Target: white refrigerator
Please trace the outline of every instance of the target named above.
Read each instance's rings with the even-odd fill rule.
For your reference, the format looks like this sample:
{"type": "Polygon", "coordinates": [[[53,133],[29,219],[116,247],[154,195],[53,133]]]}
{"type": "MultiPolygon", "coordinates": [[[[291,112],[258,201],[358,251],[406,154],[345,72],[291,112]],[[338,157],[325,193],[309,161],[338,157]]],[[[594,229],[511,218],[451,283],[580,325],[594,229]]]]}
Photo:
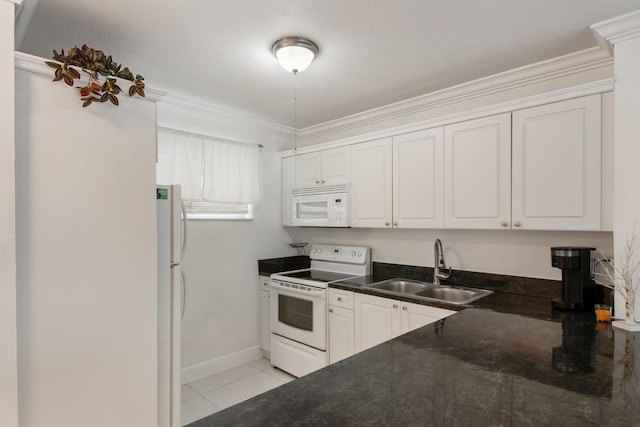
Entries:
{"type": "Polygon", "coordinates": [[[180,427],[180,338],[181,318],[183,310],[182,296],[184,287],[181,263],[186,242],[186,217],[183,210],[181,195],[180,185],[156,186],[158,245],[158,427],[180,427]]]}

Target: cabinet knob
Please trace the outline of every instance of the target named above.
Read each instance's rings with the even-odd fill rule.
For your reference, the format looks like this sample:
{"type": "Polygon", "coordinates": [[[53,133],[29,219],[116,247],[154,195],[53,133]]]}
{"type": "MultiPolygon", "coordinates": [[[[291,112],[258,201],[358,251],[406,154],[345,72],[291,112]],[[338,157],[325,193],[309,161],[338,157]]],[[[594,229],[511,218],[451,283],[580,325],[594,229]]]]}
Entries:
{"type": "Polygon", "coordinates": [[[338,296],[337,299],[337,301],[342,301],[342,297],[340,296],[338,296]]]}
{"type": "Polygon", "coordinates": [[[398,226],[398,222],[394,222],[393,224],[394,226],[398,226]]]}
{"type": "Polygon", "coordinates": [[[398,306],[397,304],[393,304],[393,308],[395,309],[399,307],[398,306]]]}
{"type": "Polygon", "coordinates": [[[405,312],[406,310],[407,312],[408,308],[407,306],[403,306],[402,308],[405,312]]]}
{"type": "Polygon", "coordinates": [[[501,226],[504,227],[505,227],[509,224],[505,221],[503,221],[502,223],[501,221],[501,226]]]}
{"type": "Polygon", "coordinates": [[[321,183],[325,184],[323,183],[327,182],[325,180],[321,180],[321,183]]]}
{"type": "Polygon", "coordinates": [[[320,184],[320,181],[318,180],[315,181],[316,184],[320,184]]]}
{"type": "Polygon", "coordinates": [[[385,226],[389,226],[391,224],[389,222],[385,222],[385,226]]]}
{"type": "Polygon", "coordinates": [[[517,221],[512,224],[516,227],[520,227],[521,225],[521,223],[517,221]]]}
{"type": "Polygon", "coordinates": [[[331,313],[333,313],[333,309],[331,308],[330,307],[328,311],[331,313]]]}

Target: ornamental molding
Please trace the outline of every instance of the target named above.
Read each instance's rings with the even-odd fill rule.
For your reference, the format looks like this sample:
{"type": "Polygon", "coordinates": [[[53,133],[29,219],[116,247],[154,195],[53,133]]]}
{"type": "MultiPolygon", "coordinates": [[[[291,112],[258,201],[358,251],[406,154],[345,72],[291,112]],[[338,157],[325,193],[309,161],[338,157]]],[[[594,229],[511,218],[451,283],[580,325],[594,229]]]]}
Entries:
{"type": "Polygon", "coordinates": [[[591,25],[590,27],[596,36],[607,43],[611,45],[640,37],[640,10],[591,25]]]}
{"type": "Polygon", "coordinates": [[[549,81],[607,67],[613,67],[613,58],[610,51],[599,46],[525,66],[441,90],[406,100],[305,128],[298,131],[298,140],[304,146],[306,141],[311,145],[315,139],[328,139],[332,135],[350,131],[380,122],[390,121],[467,101],[533,85],[542,84],[549,81]]]}

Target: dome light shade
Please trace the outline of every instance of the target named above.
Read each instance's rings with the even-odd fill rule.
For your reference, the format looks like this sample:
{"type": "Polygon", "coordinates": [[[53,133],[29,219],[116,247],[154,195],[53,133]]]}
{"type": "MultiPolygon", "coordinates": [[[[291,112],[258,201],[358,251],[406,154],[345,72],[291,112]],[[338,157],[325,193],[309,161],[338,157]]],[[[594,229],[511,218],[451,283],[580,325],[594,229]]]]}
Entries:
{"type": "Polygon", "coordinates": [[[310,40],[300,37],[285,37],[275,42],[272,47],[272,51],[284,69],[294,74],[305,70],[315,58],[319,51],[318,46],[310,40]]]}

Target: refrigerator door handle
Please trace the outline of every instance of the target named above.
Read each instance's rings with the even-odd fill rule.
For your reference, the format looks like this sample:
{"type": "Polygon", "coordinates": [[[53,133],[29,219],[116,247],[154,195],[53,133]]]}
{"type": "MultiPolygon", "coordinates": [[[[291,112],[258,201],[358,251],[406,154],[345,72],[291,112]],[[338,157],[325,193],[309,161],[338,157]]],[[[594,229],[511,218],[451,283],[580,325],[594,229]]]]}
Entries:
{"type": "Polygon", "coordinates": [[[184,318],[185,311],[186,305],[186,281],[185,276],[183,271],[181,269],[181,318],[184,318]]]}
{"type": "Polygon", "coordinates": [[[182,219],[181,223],[182,227],[181,258],[182,259],[184,258],[187,240],[187,215],[186,208],[183,200],[181,204],[182,219]]]}

